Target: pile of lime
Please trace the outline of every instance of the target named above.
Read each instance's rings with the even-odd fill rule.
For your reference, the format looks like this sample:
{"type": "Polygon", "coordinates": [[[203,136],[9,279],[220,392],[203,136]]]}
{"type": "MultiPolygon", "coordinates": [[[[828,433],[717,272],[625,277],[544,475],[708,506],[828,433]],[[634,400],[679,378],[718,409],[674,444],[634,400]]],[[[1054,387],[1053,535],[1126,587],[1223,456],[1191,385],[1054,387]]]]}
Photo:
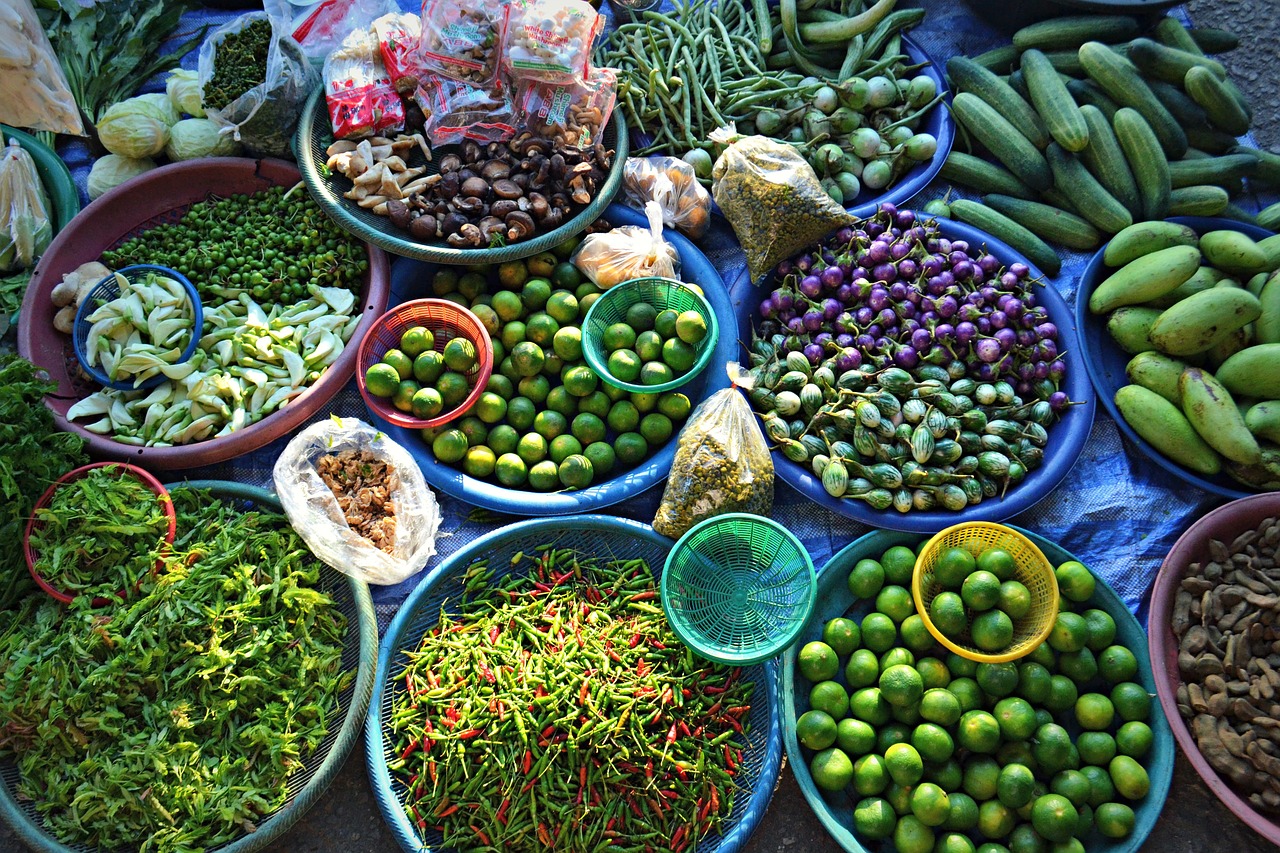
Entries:
{"type": "Polygon", "coordinates": [[[602,292],[569,261],[577,239],[534,257],[500,264],[437,268],[429,284],[433,295],[469,308],[487,329],[493,345],[495,368],[484,391],[463,418],[421,433],[438,461],[459,466],[468,476],[495,481],[504,487],[545,492],[586,487],[640,464],[653,450],[667,443],[691,412],[691,401],[684,393],[630,393],[603,382],[583,358],[581,325],[587,310],[602,292]]]}
{"type": "Polygon", "coordinates": [[[478,354],[475,344],[465,337],[454,337],[448,340],[438,352],[435,348],[436,338],[433,332],[421,325],[405,329],[396,348],[388,349],[379,360],[366,371],[365,380],[366,389],[374,396],[389,399],[396,408],[424,421],[460,407],[472,388],[466,375],[478,365],[478,354]]]}
{"type": "Polygon", "coordinates": [[[948,638],[961,644],[973,646],[990,655],[1008,650],[1020,624],[1031,611],[1031,593],[1025,585],[1015,579],[1016,561],[1008,551],[999,547],[989,547],[975,554],[963,546],[951,546],[940,551],[933,569],[933,588],[937,590],[928,605],[929,616],[935,627],[948,638]]]}
{"type": "Polygon", "coordinates": [[[677,311],[673,309],[658,310],[651,302],[639,301],[628,306],[623,320],[606,326],[601,337],[601,345],[606,355],[607,369],[613,377],[624,383],[654,386],[667,383],[690,372],[698,358],[698,346],[706,337],[708,330],[705,318],[696,310],[677,311]]]}
{"type": "Polygon", "coordinates": [[[1150,784],[1143,762],[1152,748],[1151,696],[1138,681],[1135,654],[1115,641],[1116,625],[1110,614],[1090,605],[1096,582],[1080,563],[1065,563],[1059,579],[1062,607],[1049,640],[1021,659],[1009,663],[981,664],[944,650],[926,628],[908,590],[916,555],[907,546],[893,546],[878,559],[859,560],[848,577],[849,589],[859,599],[874,599],[874,608],[859,620],[841,616],[826,623],[821,640],[808,643],[798,652],[798,669],[811,686],[807,709],[795,723],[796,738],[805,747],[812,779],[821,790],[852,798],[854,830],[865,843],[889,840],[899,853],[1083,853],[1090,838],[1121,839],[1133,833],[1136,804],[1146,797],[1150,784]]]}

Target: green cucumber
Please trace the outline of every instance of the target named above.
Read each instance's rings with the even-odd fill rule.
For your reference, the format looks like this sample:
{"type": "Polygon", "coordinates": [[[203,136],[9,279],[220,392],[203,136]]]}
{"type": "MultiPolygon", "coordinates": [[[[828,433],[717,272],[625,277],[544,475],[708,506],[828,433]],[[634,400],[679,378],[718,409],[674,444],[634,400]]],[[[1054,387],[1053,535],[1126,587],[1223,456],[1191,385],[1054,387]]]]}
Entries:
{"type": "Polygon", "coordinates": [[[1280,232],[1280,201],[1265,208],[1258,213],[1256,217],[1257,223],[1262,227],[1272,231],[1280,232]]]}
{"type": "Polygon", "coordinates": [[[1114,124],[1117,139],[1135,177],[1142,203],[1143,217],[1153,220],[1163,219],[1167,216],[1171,186],[1168,163],[1154,132],[1139,112],[1126,106],[1116,113],[1114,124]]]}
{"type": "Polygon", "coordinates": [[[965,199],[959,199],[951,203],[952,212],[957,218],[986,232],[1005,242],[1024,255],[1034,264],[1049,275],[1055,275],[1061,270],[1061,260],[1051,247],[1029,230],[1003,214],[985,205],[965,199]]]}
{"type": "Polygon", "coordinates": [[[990,194],[983,197],[984,204],[1008,217],[1043,239],[1074,249],[1084,251],[1096,249],[1102,238],[1100,233],[1086,220],[1074,214],[1049,205],[999,194],[990,194]]]}
{"type": "Polygon", "coordinates": [[[1236,137],[1215,128],[1191,125],[1184,128],[1190,146],[1214,155],[1221,155],[1229,152],[1238,145],[1236,137]]]}
{"type": "Polygon", "coordinates": [[[1180,158],[1188,147],[1187,137],[1183,129],[1146,84],[1136,66],[1100,42],[1090,41],[1079,47],[1080,55],[1088,76],[1122,107],[1129,107],[1138,111],[1153,131],[1167,157],[1180,158]]]}
{"type": "Polygon", "coordinates": [[[1039,193],[1042,201],[1050,205],[1059,209],[1079,216],[1080,212],[1075,202],[1070,198],[1060,189],[1056,187],[1052,187],[1039,193]]]}
{"type": "Polygon", "coordinates": [[[961,92],[953,97],[953,110],[960,123],[1016,176],[1032,189],[1043,190],[1052,185],[1052,174],[1042,153],[1006,119],[987,103],[973,94],[961,92]]]}
{"type": "Polygon", "coordinates": [[[1109,234],[1115,234],[1133,223],[1133,217],[1123,204],[1116,200],[1086,168],[1080,160],[1053,142],[1046,150],[1056,187],[1074,200],[1081,215],[1097,228],[1109,234]]]}
{"type": "Polygon", "coordinates": [[[1187,70],[1183,83],[1184,87],[1191,99],[1204,109],[1212,125],[1226,133],[1240,137],[1248,131],[1250,122],[1249,116],[1237,100],[1232,91],[1225,86],[1221,80],[1206,68],[1196,66],[1187,70]]]}
{"type": "Polygon", "coordinates": [[[1042,52],[1034,48],[1023,52],[1020,63],[1032,102],[1045,127],[1056,142],[1068,151],[1078,152],[1088,144],[1089,136],[1088,127],[1077,105],[1056,71],[1042,52]]]}
{"type": "Polygon", "coordinates": [[[1012,44],[1006,44],[983,53],[971,58],[972,61],[986,69],[998,74],[1003,74],[1007,73],[1016,66],[1019,53],[1018,49],[1012,44]]]}
{"type": "Polygon", "coordinates": [[[1258,158],[1258,168],[1251,183],[1267,188],[1280,189],[1280,155],[1262,149],[1250,148],[1246,146],[1234,144],[1229,153],[1242,153],[1251,154],[1258,158]]]}
{"type": "Polygon", "coordinates": [[[1255,215],[1246,211],[1234,203],[1230,203],[1220,214],[1221,217],[1231,219],[1253,225],[1257,225],[1257,219],[1255,215]]]}
{"type": "Polygon", "coordinates": [[[1036,148],[1043,149],[1050,140],[1045,124],[1032,106],[1000,77],[968,58],[961,56],[956,56],[947,61],[948,76],[955,90],[969,92],[976,95],[996,110],[1020,131],[1036,148]]]}
{"type": "Polygon", "coordinates": [[[1193,159],[1185,159],[1168,163],[1172,189],[1203,184],[1227,185],[1258,173],[1259,159],[1253,154],[1241,153],[1193,159]]]}
{"type": "Polygon", "coordinates": [[[1024,75],[1020,69],[1014,69],[1004,80],[1020,97],[1029,102],[1030,97],[1026,85],[1024,75]]]}
{"type": "Polygon", "coordinates": [[[999,166],[983,158],[953,150],[948,155],[939,172],[939,177],[983,194],[996,193],[1030,200],[1035,197],[1034,192],[1011,173],[999,166]]]}
{"type": "Polygon", "coordinates": [[[1079,155],[1084,164],[1108,192],[1135,217],[1141,216],[1141,201],[1135,179],[1108,119],[1101,110],[1092,105],[1083,105],[1081,110],[1089,129],[1089,144],[1079,155]]]}
{"type": "Polygon", "coordinates": [[[1220,79],[1226,79],[1226,70],[1221,63],[1205,56],[1201,53],[1194,53],[1168,46],[1146,38],[1140,38],[1132,40],[1129,58],[1148,78],[1153,78],[1180,85],[1188,70],[1193,67],[1204,67],[1220,79]]]}
{"type": "Polygon", "coordinates": [[[1052,67],[1059,72],[1074,77],[1081,77],[1085,75],[1076,50],[1069,49],[1057,51],[1045,51],[1044,55],[1052,67]]]}
{"type": "Polygon", "coordinates": [[[1176,18],[1166,16],[1159,19],[1152,28],[1152,33],[1157,41],[1164,45],[1194,54],[1203,56],[1204,52],[1190,33],[1176,18]]]}
{"type": "Polygon", "coordinates": [[[1217,54],[1229,52],[1239,47],[1239,37],[1229,31],[1217,28],[1191,28],[1188,32],[1192,39],[1207,54],[1217,54]]]}
{"type": "Polygon", "coordinates": [[[1218,216],[1229,203],[1229,194],[1224,188],[1214,185],[1196,185],[1173,189],[1170,194],[1168,212],[1169,216],[1218,216]]]}
{"type": "Polygon", "coordinates": [[[1209,122],[1207,113],[1201,107],[1188,97],[1180,87],[1160,80],[1148,80],[1148,85],[1157,98],[1174,117],[1185,128],[1189,126],[1202,127],[1208,127],[1209,122]]]}
{"type": "Polygon", "coordinates": [[[1078,48],[1081,44],[1093,40],[1114,43],[1126,41],[1136,36],[1141,31],[1135,18],[1117,15],[1078,15],[1053,18],[1026,26],[1015,32],[1012,40],[1015,47],[1023,51],[1030,49],[1051,50],[1078,48]]]}
{"type": "Polygon", "coordinates": [[[1109,122],[1120,106],[1096,85],[1086,80],[1073,80],[1065,85],[1076,101],[1081,107],[1090,105],[1101,111],[1109,122]]]}

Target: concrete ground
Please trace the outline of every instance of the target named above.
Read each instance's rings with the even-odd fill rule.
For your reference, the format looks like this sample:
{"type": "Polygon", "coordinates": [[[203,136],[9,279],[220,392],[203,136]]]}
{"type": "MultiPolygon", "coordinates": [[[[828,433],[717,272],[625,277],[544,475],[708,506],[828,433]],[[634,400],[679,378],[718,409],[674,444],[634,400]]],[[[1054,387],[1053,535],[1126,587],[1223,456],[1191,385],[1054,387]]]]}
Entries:
{"type": "MultiPolygon", "coordinates": [[[[1189,0],[1188,9],[1198,25],[1226,27],[1242,37],[1240,49],[1221,58],[1255,107],[1254,133],[1259,145],[1280,154],[1280,29],[1280,0],[1189,0]]],[[[308,815],[281,840],[267,848],[268,853],[390,853],[398,848],[379,814],[365,773],[363,743],[359,744],[327,794],[323,796],[308,815]]],[[[1147,853],[1211,853],[1215,851],[1262,853],[1275,848],[1251,831],[1216,799],[1179,753],[1170,794],[1161,818],[1141,850],[1147,853]]],[[[804,800],[789,769],[784,769],[770,808],[742,853],[836,853],[841,849],[824,830],[804,800]]],[[[6,826],[0,824],[0,853],[16,853],[23,848],[6,826]]]]}

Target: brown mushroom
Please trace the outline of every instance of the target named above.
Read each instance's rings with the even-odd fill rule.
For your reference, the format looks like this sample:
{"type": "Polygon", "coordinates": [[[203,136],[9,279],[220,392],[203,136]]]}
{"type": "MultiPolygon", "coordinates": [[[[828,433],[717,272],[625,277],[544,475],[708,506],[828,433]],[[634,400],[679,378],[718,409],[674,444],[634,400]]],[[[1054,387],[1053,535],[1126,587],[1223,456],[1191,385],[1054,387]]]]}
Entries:
{"type": "Polygon", "coordinates": [[[480,199],[484,199],[488,197],[490,189],[489,184],[483,178],[477,177],[472,177],[467,179],[462,183],[461,190],[461,194],[466,197],[470,197],[480,199]]]}
{"type": "Polygon", "coordinates": [[[517,200],[503,198],[495,201],[490,207],[490,214],[504,219],[509,213],[514,212],[520,209],[517,200]]]}
{"type": "Polygon", "coordinates": [[[482,152],[479,144],[472,140],[466,140],[463,144],[461,154],[463,161],[468,164],[474,164],[478,162],[482,159],[482,152]]]}
{"type": "Polygon", "coordinates": [[[388,202],[387,209],[388,216],[393,225],[406,230],[409,226],[412,218],[409,207],[403,201],[393,199],[388,202]]]}
{"type": "Polygon", "coordinates": [[[509,242],[513,242],[524,239],[534,234],[536,226],[532,218],[528,213],[520,211],[514,211],[506,215],[505,220],[507,227],[506,236],[509,242]]]}
{"type": "Polygon", "coordinates": [[[528,196],[530,203],[530,211],[535,219],[540,223],[545,220],[551,209],[548,199],[540,193],[534,192],[528,196]]]}
{"type": "Polygon", "coordinates": [[[479,247],[483,245],[484,239],[480,230],[475,224],[467,223],[458,231],[447,238],[448,244],[455,247],[479,247]]]}
{"type": "Polygon", "coordinates": [[[492,186],[492,190],[495,196],[501,199],[516,199],[523,195],[523,190],[519,185],[508,179],[503,179],[495,180],[492,186]]]}
{"type": "Polygon", "coordinates": [[[486,206],[483,200],[476,197],[469,196],[457,199],[453,204],[453,209],[470,217],[476,217],[484,215],[486,211],[486,206]]]}
{"type": "Polygon", "coordinates": [[[479,222],[478,226],[486,242],[490,241],[494,234],[501,234],[507,229],[503,220],[493,216],[486,216],[479,222]]]}
{"type": "Polygon", "coordinates": [[[549,157],[550,171],[551,176],[557,179],[561,178],[564,174],[566,169],[566,160],[562,153],[556,152],[549,157]]]}
{"type": "Polygon", "coordinates": [[[582,175],[577,175],[569,183],[569,187],[572,201],[580,205],[585,205],[590,203],[592,196],[586,185],[586,176],[582,175]]]}
{"type": "Polygon", "coordinates": [[[483,167],[480,172],[480,175],[487,180],[494,181],[510,177],[511,173],[511,168],[509,164],[499,159],[490,159],[483,167]]]}
{"type": "Polygon", "coordinates": [[[447,236],[457,233],[469,221],[466,216],[458,212],[451,212],[446,214],[441,225],[441,230],[444,235],[447,236]]]}
{"type": "Polygon", "coordinates": [[[455,170],[445,173],[438,185],[439,196],[445,198],[451,198],[457,196],[460,191],[462,180],[455,170]]]}
{"type": "Polygon", "coordinates": [[[457,154],[452,153],[442,156],[439,166],[441,173],[446,175],[461,168],[463,164],[461,159],[457,154]]]}
{"type": "Polygon", "coordinates": [[[414,218],[409,224],[408,229],[411,235],[415,240],[422,241],[426,241],[433,240],[439,236],[438,230],[438,224],[434,217],[425,215],[414,218]]]}

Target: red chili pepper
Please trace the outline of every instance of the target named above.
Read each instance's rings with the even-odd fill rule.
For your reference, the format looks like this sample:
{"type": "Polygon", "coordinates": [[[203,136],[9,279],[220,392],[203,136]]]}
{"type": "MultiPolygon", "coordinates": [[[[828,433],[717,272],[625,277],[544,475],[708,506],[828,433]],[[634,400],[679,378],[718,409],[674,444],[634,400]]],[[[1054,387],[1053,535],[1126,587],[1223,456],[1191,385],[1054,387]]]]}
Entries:
{"type": "Polygon", "coordinates": [[[487,662],[481,662],[480,669],[482,675],[489,684],[496,684],[496,677],[487,662]]]}
{"type": "Polygon", "coordinates": [[[579,705],[585,704],[590,690],[590,683],[584,679],[579,695],[579,705]]]}
{"type": "Polygon", "coordinates": [[[400,755],[401,761],[405,760],[420,747],[419,741],[413,740],[403,750],[400,755]]]}
{"type": "Polygon", "coordinates": [[[680,780],[685,782],[689,781],[689,774],[681,766],[680,768],[677,764],[676,769],[676,773],[680,780]]]}
{"type": "Polygon", "coordinates": [[[555,580],[555,584],[560,584],[566,582],[574,576],[574,570],[571,569],[560,576],[555,580]]]}
{"type": "Polygon", "coordinates": [[[714,784],[711,788],[710,802],[712,810],[718,811],[719,807],[719,797],[718,788],[714,784]]]}
{"type": "Polygon", "coordinates": [[[533,788],[536,783],[537,779],[531,779],[521,788],[521,794],[526,793],[533,788]]]}
{"type": "Polygon", "coordinates": [[[659,701],[663,704],[670,704],[673,699],[674,695],[673,689],[669,686],[661,694],[659,701]]]}
{"type": "Polygon", "coordinates": [[[495,815],[495,819],[505,826],[507,822],[506,813],[510,805],[510,798],[505,798],[499,808],[495,815]]]}
{"type": "Polygon", "coordinates": [[[703,821],[706,820],[711,810],[711,801],[701,799],[698,801],[700,804],[699,813],[699,821],[703,821]]]}
{"type": "Polygon", "coordinates": [[[706,728],[700,725],[692,731],[692,737],[696,738],[701,736],[706,728]]]}
{"type": "Polygon", "coordinates": [[[657,792],[659,796],[664,797],[669,800],[674,800],[679,798],[679,795],[676,791],[668,789],[664,789],[657,792]]]}
{"type": "Polygon", "coordinates": [[[469,826],[475,833],[481,843],[487,847],[490,843],[489,838],[482,829],[473,824],[469,826]]]}
{"type": "Polygon", "coordinates": [[[646,778],[653,778],[653,760],[649,759],[646,764],[645,771],[646,778]]]}
{"type": "Polygon", "coordinates": [[[457,722],[447,717],[440,719],[441,725],[449,729],[453,729],[457,727],[457,722]]]}
{"type": "Polygon", "coordinates": [[[658,595],[658,592],[654,590],[647,590],[630,596],[630,601],[646,601],[655,599],[658,595]]]}
{"type": "Polygon", "coordinates": [[[586,786],[587,771],[587,767],[585,764],[580,767],[579,774],[579,781],[581,786],[586,786]]]}
{"type": "Polygon", "coordinates": [[[672,849],[676,849],[683,839],[685,834],[685,826],[678,827],[672,837],[671,841],[672,849]]]}
{"type": "Polygon", "coordinates": [[[628,646],[633,649],[640,643],[641,638],[641,634],[637,632],[633,634],[628,646]]]}
{"type": "Polygon", "coordinates": [[[539,840],[546,846],[549,847],[552,845],[552,839],[546,827],[545,823],[540,822],[537,827],[537,832],[539,840]]]}
{"type": "Polygon", "coordinates": [[[608,656],[612,661],[621,663],[622,660],[620,656],[614,651],[611,648],[608,652],[608,656]]]}
{"type": "Polygon", "coordinates": [[[693,692],[688,688],[682,688],[681,691],[683,698],[690,698],[693,696],[693,692]]]}
{"type": "Polygon", "coordinates": [[[473,728],[462,732],[457,735],[457,738],[461,740],[471,739],[476,737],[483,733],[483,729],[473,728]]]}
{"type": "Polygon", "coordinates": [[[437,769],[435,760],[430,760],[428,763],[428,772],[434,785],[437,781],[437,769]]]}
{"type": "MultiPolygon", "coordinates": [[[[649,668],[645,659],[641,658],[637,664],[636,671],[638,676],[643,677],[649,672],[649,668]]],[[[645,688],[647,692],[652,692],[649,688],[645,688]]]]}
{"type": "Polygon", "coordinates": [[[447,817],[460,809],[460,804],[453,804],[442,811],[438,809],[435,813],[435,816],[442,818],[447,817]]]}
{"type": "Polygon", "coordinates": [[[725,692],[727,688],[713,686],[709,686],[702,689],[704,693],[710,695],[717,695],[725,692]]]}
{"type": "Polygon", "coordinates": [[[411,697],[416,695],[417,692],[412,683],[412,673],[407,671],[405,674],[405,688],[411,697]]]}
{"type": "Polygon", "coordinates": [[[663,650],[667,649],[666,645],[659,640],[653,639],[651,643],[656,649],[663,650]]]}
{"type": "Polygon", "coordinates": [[[555,729],[555,725],[548,725],[541,733],[543,738],[549,738],[554,733],[555,729]]]}
{"type": "Polygon", "coordinates": [[[494,624],[491,628],[488,635],[491,644],[495,644],[500,634],[500,625],[494,624]]]}
{"type": "Polygon", "coordinates": [[[605,828],[606,832],[612,831],[615,825],[616,819],[611,817],[606,823],[605,828]]]}
{"type": "Polygon", "coordinates": [[[456,722],[461,718],[457,708],[451,705],[445,710],[445,716],[450,720],[456,722]]]}
{"type": "Polygon", "coordinates": [[[729,746],[726,742],[723,746],[723,753],[726,765],[731,772],[736,771],[736,766],[733,760],[732,754],[729,746]]]}
{"type": "Polygon", "coordinates": [[[750,712],[752,706],[746,705],[744,706],[737,706],[728,708],[726,713],[739,716],[750,712]]]}
{"type": "Polygon", "coordinates": [[[527,749],[526,750],[523,763],[523,774],[528,775],[530,771],[532,763],[532,757],[531,750],[527,749]]]}
{"type": "Polygon", "coordinates": [[[677,726],[673,723],[668,731],[665,742],[669,745],[675,742],[677,734],[677,726]]]}
{"type": "Polygon", "coordinates": [[[657,723],[657,722],[661,716],[661,709],[657,709],[652,716],[649,721],[649,725],[653,725],[657,723]]]}
{"type": "Polygon", "coordinates": [[[627,801],[633,813],[639,818],[643,818],[643,814],[642,812],[636,803],[635,799],[630,795],[627,796],[627,801]]]}
{"type": "Polygon", "coordinates": [[[678,723],[681,733],[686,738],[691,736],[691,731],[686,723],[681,719],[678,723]]]}

